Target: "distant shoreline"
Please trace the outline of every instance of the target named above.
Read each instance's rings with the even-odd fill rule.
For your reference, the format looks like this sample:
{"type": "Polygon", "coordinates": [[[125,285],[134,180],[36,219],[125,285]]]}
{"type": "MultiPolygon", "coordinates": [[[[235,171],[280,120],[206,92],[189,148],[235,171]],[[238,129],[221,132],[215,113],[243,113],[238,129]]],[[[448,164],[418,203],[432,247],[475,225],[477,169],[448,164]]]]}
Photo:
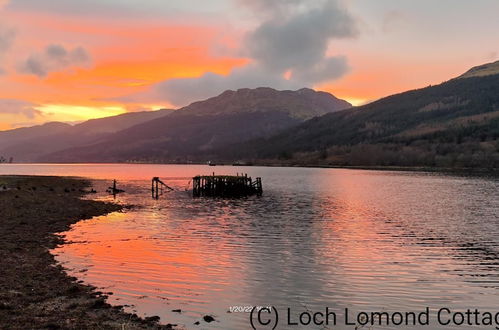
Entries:
{"type": "MultiPolygon", "coordinates": [[[[449,167],[411,166],[358,166],[338,165],[316,164],[297,164],[275,163],[245,163],[238,164],[234,164],[222,162],[219,163],[215,162],[209,166],[216,167],[271,167],[276,168],[280,167],[285,168],[314,168],[337,169],[366,170],[385,171],[418,172],[450,173],[457,174],[469,174],[486,175],[488,174],[499,175],[499,168],[491,168],[473,167],[467,168],[449,167]]],[[[205,162],[177,163],[141,162],[92,162],[84,163],[80,162],[68,163],[22,163],[0,164],[0,166],[5,165],[13,166],[18,165],[99,165],[174,165],[182,166],[195,165],[210,165],[205,162]]]]}
{"type": "Polygon", "coordinates": [[[0,327],[6,326],[10,329],[43,328],[54,329],[95,329],[99,328],[120,329],[171,329],[170,325],[159,325],[159,317],[140,318],[134,314],[125,313],[120,306],[112,306],[106,303],[107,294],[96,291],[95,287],[82,284],[77,278],[68,276],[61,265],[57,264],[49,250],[64,242],[56,233],[67,231],[71,225],[81,220],[121,210],[122,206],[105,202],[81,199],[90,186],[89,180],[73,178],[37,176],[0,176],[0,231],[3,235],[0,244],[0,327]]]}

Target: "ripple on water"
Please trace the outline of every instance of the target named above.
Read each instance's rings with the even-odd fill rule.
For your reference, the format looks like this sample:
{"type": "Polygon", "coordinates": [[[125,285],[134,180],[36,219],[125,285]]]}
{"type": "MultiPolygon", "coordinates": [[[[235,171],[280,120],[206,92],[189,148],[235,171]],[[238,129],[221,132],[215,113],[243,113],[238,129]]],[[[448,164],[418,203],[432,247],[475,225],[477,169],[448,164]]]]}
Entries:
{"type": "MultiPolygon", "coordinates": [[[[71,243],[56,249],[57,259],[73,269],[72,273],[89,283],[112,290],[111,302],[129,304],[141,314],[158,315],[168,322],[183,324],[188,328],[206,314],[212,314],[219,321],[205,327],[232,329],[248,328],[248,314],[227,312],[230,306],[251,305],[323,309],[327,306],[340,311],[347,307],[357,310],[421,310],[428,306],[462,308],[477,307],[491,311],[497,310],[499,281],[499,183],[495,179],[450,176],[437,174],[319,169],[298,169],[250,168],[255,174],[264,177],[264,197],[235,200],[193,199],[183,191],[166,194],[156,201],[149,198],[148,182],[137,177],[119,181],[128,193],[118,197],[120,201],[142,206],[132,210],[80,222],[64,235],[71,243]],[[181,307],[182,314],[170,312],[181,307]]],[[[186,182],[178,181],[170,183],[182,190],[186,182]]],[[[170,176],[166,166],[164,177],[170,176]]]]}

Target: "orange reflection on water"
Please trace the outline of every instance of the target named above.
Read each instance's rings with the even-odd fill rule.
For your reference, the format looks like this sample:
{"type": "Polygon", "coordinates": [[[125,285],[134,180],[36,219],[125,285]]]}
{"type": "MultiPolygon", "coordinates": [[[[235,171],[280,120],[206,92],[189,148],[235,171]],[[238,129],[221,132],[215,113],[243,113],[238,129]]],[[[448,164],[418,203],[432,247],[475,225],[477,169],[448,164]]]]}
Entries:
{"type": "MultiPolygon", "coordinates": [[[[188,325],[187,329],[204,314],[214,314],[219,321],[209,328],[244,329],[249,325],[245,313],[226,313],[229,306],[258,304],[301,309],[305,306],[311,309],[327,306],[341,310],[346,307],[356,310],[419,310],[421,306],[444,305],[463,307],[463,302],[489,308],[497,298],[494,281],[497,277],[490,260],[497,234],[497,223],[490,222],[497,209],[496,199],[490,199],[488,204],[483,203],[484,194],[475,201],[472,197],[478,187],[490,193],[498,192],[496,183],[468,180],[464,186],[461,179],[414,174],[368,171],[293,169],[249,169],[267,173],[264,197],[235,200],[195,199],[182,190],[187,181],[164,180],[180,190],[153,200],[150,195],[150,175],[154,173],[163,177],[189,176],[214,170],[207,167],[142,165],[130,166],[101,165],[98,174],[116,177],[127,193],[116,197],[118,201],[142,206],[135,209],[78,223],[66,237],[79,243],[61,246],[59,259],[76,268],[72,273],[90,283],[114,292],[111,302],[136,305],[139,314],[160,315],[164,321],[188,325]],[[476,249],[473,240],[479,239],[487,249],[476,249]],[[471,212],[464,216],[465,210],[480,210],[480,214],[471,212]],[[463,248],[463,240],[472,246],[469,250],[463,248]],[[178,308],[183,309],[181,314],[170,312],[178,308]],[[476,266],[481,261],[489,266],[476,266]],[[455,245],[445,245],[443,239],[455,245]]],[[[60,165],[64,171],[81,170],[77,165],[70,168],[60,165]]],[[[97,172],[90,166],[86,166],[86,173],[97,172]]],[[[233,169],[223,167],[225,173],[233,169]]]]}
{"type": "MultiPolygon", "coordinates": [[[[174,221],[165,209],[153,209],[147,211],[147,222],[131,220],[131,216],[143,217],[145,213],[115,213],[76,224],[72,231],[66,232],[66,240],[75,244],[64,245],[54,252],[62,263],[70,261],[72,265],[79,264],[79,268],[71,270],[93,285],[111,290],[115,293],[110,299],[111,303],[123,304],[124,303],[145,306],[149,314],[154,313],[161,315],[173,309],[179,308],[186,309],[181,305],[187,301],[195,305],[196,313],[189,313],[188,309],[182,317],[191,318],[200,317],[199,311],[203,309],[203,305],[219,302],[218,312],[224,314],[230,304],[224,290],[231,280],[244,274],[241,259],[234,256],[227,236],[213,232],[213,239],[209,239],[210,233],[204,221],[174,221]],[[186,232],[199,234],[186,236],[186,232]]],[[[222,216],[215,219],[221,226],[230,224],[227,217],[222,216]]],[[[229,212],[228,207],[223,207],[221,212],[229,212]]],[[[212,306],[206,313],[214,311],[212,306]]]]}

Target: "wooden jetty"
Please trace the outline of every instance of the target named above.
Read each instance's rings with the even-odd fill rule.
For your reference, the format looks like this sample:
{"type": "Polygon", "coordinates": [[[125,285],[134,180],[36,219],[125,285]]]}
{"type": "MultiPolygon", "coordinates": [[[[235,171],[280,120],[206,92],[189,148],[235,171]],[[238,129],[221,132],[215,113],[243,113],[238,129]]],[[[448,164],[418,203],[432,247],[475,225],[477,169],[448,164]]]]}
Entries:
{"type": "Polygon", "coordinates": [[[225,175],[215,175],[213,172],[213,175],[203,176],[197,176],[192,179],[193,191],[193,197],[241,197],[254,195],[261,196],[263,192],[262,187],[262,181],[259,177],[254,180],[246,174],[244,175],[231,176],[225,175]]]}

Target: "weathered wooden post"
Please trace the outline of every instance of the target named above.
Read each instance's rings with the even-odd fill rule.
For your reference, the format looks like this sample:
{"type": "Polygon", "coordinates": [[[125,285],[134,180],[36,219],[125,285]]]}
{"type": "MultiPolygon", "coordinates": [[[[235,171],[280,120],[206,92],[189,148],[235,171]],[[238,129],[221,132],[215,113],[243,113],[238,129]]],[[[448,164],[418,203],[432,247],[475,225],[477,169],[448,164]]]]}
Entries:
{"type": "Polygon", "coordinates": [[[106,192],[113,194],[113,196],[116,196],[116,194],[124,192],[124,190],[120,189],[117,188],[117,182],[115,178],[113,181],[113,185],[106,190],[106,192]]]}
{"type": "Polygon", "coordinates": [[[256,186],[257,196],[262,196],[263,192],[262,181],[260,177],[258,177],[257,179],[256,177],[256,181],[257,185],[256,186]]]}
{"type": "MultiPolygon", "coordinates": [[[[170,191],[174,191],[174,189],[166,184],[158,177],[153,177],[152,180],[151,185],[151,189],[152,197],[158,199],[160,194],[162,195],[163,193],[163,188],[165,188],[169,190],[170,191]]],[[[193,180],[193,188],[194,190],[195,183],[193,180]]]]}

